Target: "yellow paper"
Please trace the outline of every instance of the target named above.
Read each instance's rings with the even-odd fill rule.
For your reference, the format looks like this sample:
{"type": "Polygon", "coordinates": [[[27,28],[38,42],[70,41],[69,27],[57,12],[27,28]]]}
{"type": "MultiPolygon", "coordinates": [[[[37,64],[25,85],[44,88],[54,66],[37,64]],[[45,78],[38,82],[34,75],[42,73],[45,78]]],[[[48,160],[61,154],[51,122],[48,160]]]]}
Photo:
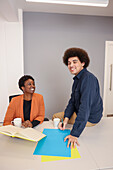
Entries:
{"type": "Polygon", "coordinates": [[[77,149],[77,146],[76,148],[72,148],[71,151],[71,157],[65,157],[51,156],[41,156],[41,162],[55,161],[59,160],[63,160],[72,159],[81,158],[81,157],[77,149]]]}

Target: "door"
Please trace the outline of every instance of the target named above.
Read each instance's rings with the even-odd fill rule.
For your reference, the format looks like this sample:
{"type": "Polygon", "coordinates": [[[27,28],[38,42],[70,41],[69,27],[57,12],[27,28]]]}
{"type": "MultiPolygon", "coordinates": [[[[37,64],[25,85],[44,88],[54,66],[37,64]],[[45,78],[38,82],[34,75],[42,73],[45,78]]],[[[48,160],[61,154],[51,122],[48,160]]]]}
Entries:
{"type": "Polygon", "coordinates": [[[104,98],[103,102],[104,110],[104,116],[111,115],[113,115],[113,41],[106,41],[105,52],[105,63],[104,78],[104,98]]]}

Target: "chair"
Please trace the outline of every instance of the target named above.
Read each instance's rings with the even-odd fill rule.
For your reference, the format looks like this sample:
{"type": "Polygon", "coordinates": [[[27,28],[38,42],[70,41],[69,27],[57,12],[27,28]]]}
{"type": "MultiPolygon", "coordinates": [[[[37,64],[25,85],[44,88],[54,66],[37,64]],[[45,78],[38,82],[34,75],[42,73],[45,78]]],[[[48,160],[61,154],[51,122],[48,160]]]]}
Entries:
{"type": "Polygon", "coordinates": [[[20,94],[16,95],[13,95],[9,96],[9,104],[10,102],[11,101],[13,97],[19,96],[20,94]]]}
{"type": "MultiPolygon", "coordinates": [[[[9,96],[9,104],[10,102],[11,101],[13,97],[16,97],[20,95],[20,94],[16,95],[13,95],[9,96]]],[[[44,118],[44,121],[49,121],[49,119],[48,118],[44,118]]]]}

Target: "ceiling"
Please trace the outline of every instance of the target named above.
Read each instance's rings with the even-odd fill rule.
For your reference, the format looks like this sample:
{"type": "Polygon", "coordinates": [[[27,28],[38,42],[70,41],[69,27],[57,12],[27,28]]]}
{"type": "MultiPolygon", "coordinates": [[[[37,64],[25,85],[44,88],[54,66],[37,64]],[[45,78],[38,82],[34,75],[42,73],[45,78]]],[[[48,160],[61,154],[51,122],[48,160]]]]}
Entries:
{"type": "Polygon", "coordinates": [[[57,13],[74,14],[87,15],[104,16],[112,16],[113,18],[113,0],[109,0],[109,5],[106,7],[97,7],[81,6],[69,5],[55,4],[39,3],[35,3],[27,2],[24,0],[0,0],[0,18],[3,18],[10,22],[13,22],[18,21],[18,9],[22,9],[25,12],[40,12],[57,13]]]}

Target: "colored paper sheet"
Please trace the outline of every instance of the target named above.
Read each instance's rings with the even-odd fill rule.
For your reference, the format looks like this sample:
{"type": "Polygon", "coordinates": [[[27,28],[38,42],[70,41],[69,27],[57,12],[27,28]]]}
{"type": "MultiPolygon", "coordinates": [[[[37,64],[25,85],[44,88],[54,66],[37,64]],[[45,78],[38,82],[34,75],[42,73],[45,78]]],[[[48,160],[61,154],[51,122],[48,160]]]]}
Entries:
{"type": "Polygon", "coordinates": [[[50,156],[41,156],[41,162],[45,162],[54,161],[63,160],[72,159],[81,158],[81,157],[78,151],[77,146],[76,148],[72,148],[71,151],[71,157],[64,157],[50,156]]]}
{"type": "Polygon", "coordinates": [[[68,135],[70,134],[70,130],[67,129],[63,131],[59,129],[44,129],[43,133],[47,136],[46,137],[39,141],[37,145],[33,154],[34,155],[39,155],[54,156],[67,157],[71,157],[71,149],[66,147],[68,146],[67,145],[68,141],[64,142],[64,138],[68,135]]]}

